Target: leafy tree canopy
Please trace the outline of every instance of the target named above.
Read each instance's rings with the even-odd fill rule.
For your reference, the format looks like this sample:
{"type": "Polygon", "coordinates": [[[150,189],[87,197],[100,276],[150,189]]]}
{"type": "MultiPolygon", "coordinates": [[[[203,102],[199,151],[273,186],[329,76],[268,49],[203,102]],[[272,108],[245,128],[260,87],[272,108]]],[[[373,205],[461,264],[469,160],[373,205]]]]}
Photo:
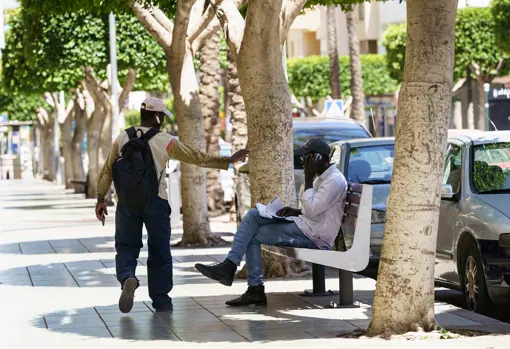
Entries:
{"type": "Polygon", "coordinates": [[[501,50],[503,50],[506,54],[510,55],[510,0],[492,0],[491,5],[491,11],[494,21],[496,40],[496,42],[501,50]]]}
{"type": "MultiPolygon", "coordinates": [[[[454,78],[457,79],[466,76],[466,72],[471,63],[479,64],[482,74],[488,74],[493,73],[499,62],[506,57],[500,45],[495,44],[499,29],[493,16],[494,10],[487,8],[471,8],[460,9],[457,14],[455,37],[455,59],[454,78]]],[[[406,24],[389,26],[383,36],[383,44],[387,50],[388,66],[391,76],[399,81],[402,81],[405,58],[406,32],[406,24]]],[[[499,15],[510,20],[510,10],[505,13],[499,15]]],[[[501,75],[508,71],[499,71],[501,75]]]]}
{"type": "MultiPolygon", "coordinates": [[[[67,90],[76,87],[83,78],[83,67],[91,66],[98,77],[104,79],[106,75],[106,68],[109,62],[108,20],[107,15],[80,12],[64,14],[38,15],[22,10],[21,13],[10,18],[11,29],[7,33],[5,50],[3,54],[3,84],[8,91],[17,90],[29,93],[41,93],[47,91],[67,90]]],[[[137,68],[137,81],[134,89],[157,90],[165,90],[168,81],[165,73],[165,59],[163,51],[153,38],[149,35],[132,14],[120,14],[117,18],[117,56],[119,72],[119,81],[123,81],[129,68],[137,68]]]]}

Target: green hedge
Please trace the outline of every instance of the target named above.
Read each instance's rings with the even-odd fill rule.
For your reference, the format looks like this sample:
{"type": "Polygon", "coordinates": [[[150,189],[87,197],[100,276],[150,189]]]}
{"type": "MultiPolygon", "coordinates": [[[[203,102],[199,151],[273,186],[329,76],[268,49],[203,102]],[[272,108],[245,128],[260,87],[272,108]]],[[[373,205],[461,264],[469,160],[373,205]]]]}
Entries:
{"type": "MultiPolygon", "coordinates": [[[[331,94],[330,85],[329,56],[311,56],[304,58],[295,58],[287,60],[287,65],[289,84],[291,90],[297,98],[310,96],[314,102],[331,94]]],[[[366,54],[368,55],[361,55],[363,86],[365,95],[379,95],[387,93],[394,93],[397,89],[397,81],[391,78],[388,71],[385,55],[366,54]]],[[[350,77],[349,56],[339,56],[342,92],[342,98],[347,98],[350,94],[350,77]]]]}

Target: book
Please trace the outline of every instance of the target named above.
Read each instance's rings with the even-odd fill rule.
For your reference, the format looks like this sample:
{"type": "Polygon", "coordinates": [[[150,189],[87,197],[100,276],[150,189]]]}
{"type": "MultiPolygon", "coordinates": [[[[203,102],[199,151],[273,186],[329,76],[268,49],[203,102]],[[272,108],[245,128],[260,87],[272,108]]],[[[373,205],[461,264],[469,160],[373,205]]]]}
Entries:
{"type": "Polygon", "coordinates": [[[283,204],[282,204],[280,199],[277,196],[276,198],[272,200],[269,204],[266,205],[259,203],[256,204],[256,207],[261,217],[269,219],[274,219],[281,220],[292,221],[294,220],[290,217],[283,217],[279,216],[276,214],[280,209],[284,208],[283,204]]]}

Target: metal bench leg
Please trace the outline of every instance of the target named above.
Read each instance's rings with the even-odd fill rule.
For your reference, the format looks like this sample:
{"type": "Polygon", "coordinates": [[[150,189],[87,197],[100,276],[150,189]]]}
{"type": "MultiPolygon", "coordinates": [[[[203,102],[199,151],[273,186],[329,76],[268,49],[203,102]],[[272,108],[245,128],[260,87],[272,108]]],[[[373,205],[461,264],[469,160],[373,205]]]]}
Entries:
{"type": "Polygon", "coordinates": [[[325,279],[325,269],[323,265],[312,264],[312,274],[313,288],[312,292],[306,291],[302,294],[299,295],[303,297],[322,296],[329,296],[334,295],[339,293],[330,290],[326,292],[325,279]]]}
{"type": "Polygon", "coordinates": [[[340,298],[339,302],[340,306],[352,306],[354,302],[353,293],[353,277],[352,272],[347,271],[343,270],[339,270],[340,298]]]}

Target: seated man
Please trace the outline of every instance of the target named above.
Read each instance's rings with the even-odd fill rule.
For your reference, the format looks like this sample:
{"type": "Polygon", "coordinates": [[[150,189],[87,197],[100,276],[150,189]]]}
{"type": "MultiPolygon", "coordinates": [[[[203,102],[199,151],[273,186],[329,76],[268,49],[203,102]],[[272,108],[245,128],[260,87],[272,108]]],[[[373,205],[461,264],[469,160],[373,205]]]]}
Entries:
{"type": "Polygon", "coordinates": [[[297,154],[301,155],[304,163],[305,181],[305,190],[302,195],[302,210],[286,207],[276,213],[282,217],[292,217],[292,221],[261,218],[256,208],[251,210],[246,214],[235,235],[231,250],[224,262],[210,266],[196,263],[195,267],[202,274],[227,286],[231,286],[233,282],[235,273],[245,254],[248,271],[248,291],[240,297],[225,303],[230,306],[261,305],[266,305],[267,301],[263,284],[263,272],[261,256],[261,245],[317,249],[332,249],[343,219],[343,212],[347,190],[347,181],[334,164],[330,164],[329,158],[330,148],[324,140],[317,139],[307,141],[303,148],[296,150],[297,154]]]}

